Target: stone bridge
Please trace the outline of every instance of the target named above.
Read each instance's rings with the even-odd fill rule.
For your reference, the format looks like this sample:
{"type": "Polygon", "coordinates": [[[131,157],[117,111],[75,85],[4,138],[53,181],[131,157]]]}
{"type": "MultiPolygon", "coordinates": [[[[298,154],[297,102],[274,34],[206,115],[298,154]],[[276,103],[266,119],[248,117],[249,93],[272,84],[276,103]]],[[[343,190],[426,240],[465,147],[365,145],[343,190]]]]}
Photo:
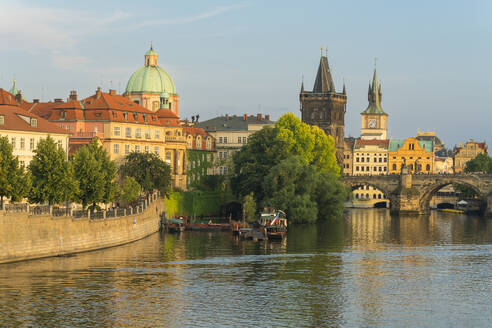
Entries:
{"type": "Polygon", "coordinates": [[[458,184],[467,186],[473,189],[479,196],[482,200],[482,211],[487,215],[492,216],[492,174],[482,174],[478,173],[468,174],[412,174],[405,172],[399,175],[373,175],[345,176],[342,180],[345,185],[351,187],[352,190],[364,185],[369,185],[382,191],[390,201],[391,211],[396,212],[403,212],[423,214],[428,213],[430,200],[435,193],[446,185],[453,184],[458,184]]]}

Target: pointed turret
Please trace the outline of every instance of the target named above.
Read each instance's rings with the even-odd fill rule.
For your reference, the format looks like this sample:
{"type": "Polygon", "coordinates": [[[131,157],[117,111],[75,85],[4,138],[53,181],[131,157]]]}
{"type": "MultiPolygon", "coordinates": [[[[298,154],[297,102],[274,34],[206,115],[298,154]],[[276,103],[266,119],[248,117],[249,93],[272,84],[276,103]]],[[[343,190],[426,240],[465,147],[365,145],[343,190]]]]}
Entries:
{"type": "Polygon", "coordinates": [[[304,91],[304,75],[302,75],[301,89],[301,93],[305,92],[304,91]]]}
{"type": "Polygon", "coordinates": [[[313,89],[313,93],[326,93],[335,92],[335,89],[329,66],[327,56],[321,56],[320,62],[318,70],[313,89]]]}
{"type": "Polygon", "coordinates": [[[375,64],[373,76],[372,83],[369,84],[368,97],[369,104],[367,108],[363,113],[366,114],[387,114],[382,110],[381,103],[382,95],[381,88],[381,84],[378,85],[377,76],[376,66],[375,64]]]}
{"type": "Polygon", "coordinates": [[[343,84],[343,90],[342,92],[345,96],[346,94],[346,90],[345,81],[343,84]]]}

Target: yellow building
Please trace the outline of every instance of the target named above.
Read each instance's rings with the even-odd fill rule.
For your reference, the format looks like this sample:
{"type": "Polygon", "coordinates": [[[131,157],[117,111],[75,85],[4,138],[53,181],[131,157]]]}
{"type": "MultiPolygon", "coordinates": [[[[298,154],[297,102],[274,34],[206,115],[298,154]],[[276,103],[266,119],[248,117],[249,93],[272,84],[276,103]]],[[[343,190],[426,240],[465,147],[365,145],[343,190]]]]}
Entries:
{"type": "Polygon", "coordinates": [[[353,149],[355,141],[355,139],[351,137],[349,138],[345,138],[344,142],[344,146],[343,167],[343,175],[348,176],[353,175],[353,149]]]}
{"type": "Polygon", "coordinates": [[[401,170],[404,165],[409,168],[411,173],[433,173],[434,169],[434,164],[433,141],[421,140],[411,137],[406,139],[403,141],[394,139],[390,140],[388,153],[389,163],[388,169],[390,174],[400,174],[401,170]]]}
{"type": "Polygon", "coordinates": [[[455,148],[453,152],[454,154],[454,167],[455,173],[461,173],[464,171],[467,162],[473,159],[478,155],[483,153],[484,154],[488,154],[488,148],[486,142],[475,142],[472,138],[468,142],[464,143],[460,143],[458,147],[455,148]]]}

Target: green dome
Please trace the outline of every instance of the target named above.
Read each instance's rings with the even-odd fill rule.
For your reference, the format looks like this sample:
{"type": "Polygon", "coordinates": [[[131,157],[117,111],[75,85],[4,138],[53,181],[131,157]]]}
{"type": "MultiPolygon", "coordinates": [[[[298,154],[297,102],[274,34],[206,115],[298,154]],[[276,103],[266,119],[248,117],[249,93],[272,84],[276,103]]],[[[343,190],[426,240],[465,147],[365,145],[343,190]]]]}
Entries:
{"type": "MultiPolygon", "coordinates": [[[[158,66],[143,66],[134,73],[133,73],[128,82],[126,88],[126,93],[155,93],[160,94],[164,92],[171,94],[176,94],[175,86],[173,81],[169,74],[160,67],[158,66]]],[[[154,52],[153,50],[149,50],[146,55],[150,52],[154,52]]]]}

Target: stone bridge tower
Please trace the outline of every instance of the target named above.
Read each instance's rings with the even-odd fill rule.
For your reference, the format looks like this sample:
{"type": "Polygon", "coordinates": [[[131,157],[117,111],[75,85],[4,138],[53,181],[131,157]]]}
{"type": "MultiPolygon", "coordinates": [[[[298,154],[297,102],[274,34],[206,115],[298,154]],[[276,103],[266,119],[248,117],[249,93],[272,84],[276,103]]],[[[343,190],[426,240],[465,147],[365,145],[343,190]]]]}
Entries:
{"type": "Polygon", "coordinates": [[[303,122],[311,125],[315,125],[322,129],[328,135],[333,137],[337,151],[336,153],[338,164],[341,166],[343,162],[344,140],[344,118],[346,110],[347,97],[344,84],[342,93],[336,92],[327,57],[322,55],[314,84],[313,91],[308,91],[304,90],[304,83],[302,83],[300,95],[300,109],[303,122]]]}

